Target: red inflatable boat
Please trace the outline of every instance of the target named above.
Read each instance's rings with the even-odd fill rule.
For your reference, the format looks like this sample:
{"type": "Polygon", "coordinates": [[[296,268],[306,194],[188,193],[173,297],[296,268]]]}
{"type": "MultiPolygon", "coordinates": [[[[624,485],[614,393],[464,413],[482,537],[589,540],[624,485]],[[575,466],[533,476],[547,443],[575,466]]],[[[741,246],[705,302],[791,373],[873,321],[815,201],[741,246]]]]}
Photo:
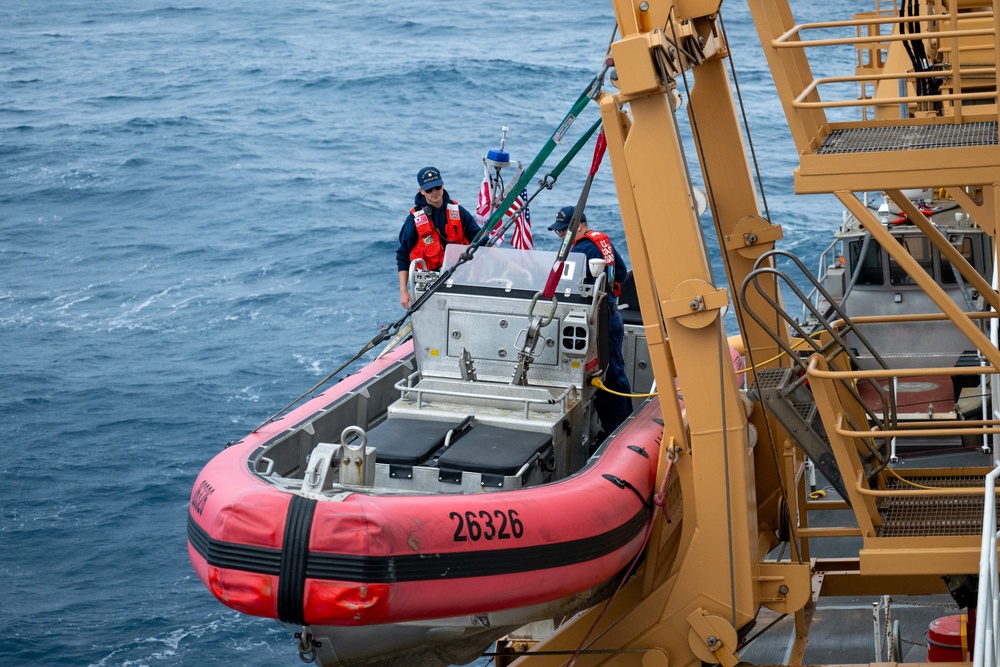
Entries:
{"type": "Polygon", "coordinates": [[[474,494],[433,494],[348,492],[320,500],[278,489],[254,470],[253,457],[284,430],[279,424],[306,421],[395,360],[388,357],[276,422],[222,452],[200,473],[191,497],[188,531],[190,556],[200,578],[221,602],[244,613],[303,624],[354,625],[448,617],[521,607],[566,597],[605,582],[629,564],[640,548],[648,519],[661,429],[657,403],[647,404],[583,470],[561,481],[516,490],[474,494]]]}
{"type": "MultiPolygon", "coordinates": [[[[310,640],[299,650],[324,665],[461,664],[475,658],[491,641],[529,622],[558,619],[597,603],[616,589],[640,555],[647,535],[663,427],[657,400],[646,400],[612,435],[599,432],[593,379],[606,364],[603,320],[608,307],[600,286],[587,285],[572,267],[564,273],[551,318],[538,329],[539,343],[521,384],[510,381],[530,318],[533,291],[519,286],[540,282],[552,267],[552,253],[513,253],[484,247],[474,266],[437,291],[413,317],[413,338],[283,417],[260,428],[210,461],[194,482],[187,531],[190,558],[201,581],[221,602],[245,614],[274,618],[310,640]]],[[[631,368],[641,368],[645,342],[637,326],[629,333],[636,336],[631,368]]]]}

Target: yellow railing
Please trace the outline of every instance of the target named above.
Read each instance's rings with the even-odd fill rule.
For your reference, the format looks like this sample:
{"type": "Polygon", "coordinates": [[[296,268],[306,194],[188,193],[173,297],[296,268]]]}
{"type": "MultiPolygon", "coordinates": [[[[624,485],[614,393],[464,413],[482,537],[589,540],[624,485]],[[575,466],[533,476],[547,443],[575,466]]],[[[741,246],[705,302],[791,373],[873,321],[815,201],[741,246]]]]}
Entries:
{"type": "MultiPolygon", "coordinates": [[[[866,26],[876,24],[886,24],[939,23],[951,18],[951,13],[930,16],[870,18],[799,24],[772,41],[774,48],[803,48],[885,42],[890,41],[913,41],[914,35],[897,34],[862,36],[847,38],[800,40],[792,41],[792,37],[798,37],[806,31],[844,27],[866,26]]],[[[995,29],[976,29],[935,31],[935,37],[945,37],[949,38],[983,36],[993,36],[995,29]]],[[[990,19],[994,16],[991,12],[972,12],[959,14],[962,19],[970,19],[981,18],[990,19]]]]}
{"type": "MultiPolygon", "coordinates": [[[[859,51],[871,51],[894,42],[910,42],[933,39],[943,46],[948,45],[956,55],[959,51],[959,41],[986,38],[991,42],[995,41],[994,11],[959,12],[953,7],[958,3],[951,1],[952,10],[943,13],[914,16],[887,16],[878,12],[849,20],[807,23],[796,25],[770,42],[774,49],[799,49],[844,46],[852,46],[859,51]],[[847,37],[805,39],[805,34],[822,30],[834,30],[839,28],[855,28],[857,34],[847,37]],[[902,34],[898,32],[882,35],[878,27],[904,25],[921,25],[923,29],[920,33],[902,34]],[[989,22],[990,27],[958,27],[960,23],[989,22]],[[863,34],[874,28],[878,34],[863,34]]],[[[952,62],[932,71],[899,71],[870,73],[882,67],[860,64],[855,75],[815,78],[793,98],[791,105],[800,110],[860,107],[867,117],[867,108],[947,102],[953,104],[955,121],[961,121],[963,103],[997,101],[997,91],[972,91],[927,95],[869,96],[866,85],[895,80],[900,82],[924,79],[951,81],[955,90],[961,91],[963,80],[997,79],[996,64],[980,63],[964,67],[956,56],[952,62]],[[832,84],[856,83],[862,95],[851,99],[819,100],[819,87],[827,91],[832,84]]],[[[905,110],[900,117],[906,117],[905,110]]]]}

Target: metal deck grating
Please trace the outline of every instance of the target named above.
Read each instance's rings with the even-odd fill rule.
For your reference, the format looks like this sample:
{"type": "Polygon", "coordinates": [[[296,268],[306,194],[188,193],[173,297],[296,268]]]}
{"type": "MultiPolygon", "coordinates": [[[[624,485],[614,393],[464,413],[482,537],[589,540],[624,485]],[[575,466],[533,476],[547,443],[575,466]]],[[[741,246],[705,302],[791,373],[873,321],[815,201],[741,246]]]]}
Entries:
{"type": "MultiPolygon", "coordinates": [[[[983,496],[914,496],[910,497],[879,498],[877,503],[883,524],[878,530],[878,537],[979,536],[982,530],[983,496]]],[[[980,476],[962,477],[909,477],[909,481],[920,486],[939,487],[981,487],[985,480],[980,476]]],[[[886,485],[889,490],[905,490],[912,487],[893,477],[886,485]]]]}
{"type": "Polygon", "coordinates": [[[997,122],[974,122],[976,123],[914,126],[900,126],[833,130],[815,154],[840,154],[962,147],[977,146],[994,146],[998,144],[997,122]]]}

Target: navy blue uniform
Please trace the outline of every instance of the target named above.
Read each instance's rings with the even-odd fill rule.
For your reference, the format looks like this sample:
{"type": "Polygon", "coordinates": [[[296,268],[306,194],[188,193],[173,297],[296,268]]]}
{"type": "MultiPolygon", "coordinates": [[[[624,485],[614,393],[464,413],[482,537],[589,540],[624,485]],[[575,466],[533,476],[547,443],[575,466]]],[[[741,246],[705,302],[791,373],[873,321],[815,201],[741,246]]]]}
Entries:
{"type": "MultiPolygon", "coordinates": [[[[404,221],[399,234],[399,246],[396,251],[397,271],[409,271],[410,255],[418,240],[413,214],[411,212],[404,221]]],[[[443,246],[448,244],[445,229],[447,218],[447,205],[451,200],[445,189],[442,206],[438,208],[431,207],[422,193],[418,191],[414,197],[414,207],[428,210],[428,215],[439,235],[443,246]]],[[[463,229],[467,240],[471,241],[479,231],[480,227],[471,213],[463,207],[459,206],[460,215],[463,229]]]]}
{"type": "MultiPolygon", "coordinates": [[[[608,276],[607,293],[609,308],[609,361],[604,383],[607,388],[622,393],[631,394],[631,388],[626,374],[623,354],[624,326],[622,316],[617,307],[617,299],[611,287],[612,281],[623,285],[629,269],[620,254],[615,247],[613,251],[614,256],[613,275],[608,276]]],[[[593,401],[605,433],[610,434],[627,419],[633,408],[631,398],[617,396],[599,389],[593,401]]],[[[573,247],[573,252],[586,254],[587,259],[603,259],[603,255],[595,243],[583,236],[573,247]]],[[[588,275],[587,283],[594,283],[595,279],[588,275]]]]}

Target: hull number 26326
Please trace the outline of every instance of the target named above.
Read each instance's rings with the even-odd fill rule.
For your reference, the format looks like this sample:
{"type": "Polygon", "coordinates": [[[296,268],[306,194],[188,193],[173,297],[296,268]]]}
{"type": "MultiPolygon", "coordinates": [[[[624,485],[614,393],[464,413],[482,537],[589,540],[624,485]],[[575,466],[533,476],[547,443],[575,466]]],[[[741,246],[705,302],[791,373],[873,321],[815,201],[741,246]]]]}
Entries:
{"type": "Polygon", "coordinates": [[[524,527],[515,509],[502,510],[497,509],[492,511],[487,510],[459,512],[450,512],[449,517],[456,522],[455,532],[453,538],[455,542],[487,540],[500,540],[513,538],[517,539],[523,537],[524,527]]]}

